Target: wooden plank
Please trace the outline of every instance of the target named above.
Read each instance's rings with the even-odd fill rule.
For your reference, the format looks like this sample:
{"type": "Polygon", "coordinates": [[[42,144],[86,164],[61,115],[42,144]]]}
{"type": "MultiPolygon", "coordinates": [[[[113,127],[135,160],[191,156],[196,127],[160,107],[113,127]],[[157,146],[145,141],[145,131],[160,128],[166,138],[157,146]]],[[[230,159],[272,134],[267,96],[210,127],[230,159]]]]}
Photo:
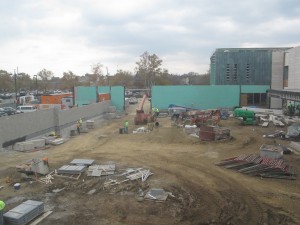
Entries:
{"type": "Polygon", "coordinates": [[[45,212],[40,216],[32,222],[27,225],[37,225],[39,223],[51,214],[53,211],[49,211],[45,212]]]}

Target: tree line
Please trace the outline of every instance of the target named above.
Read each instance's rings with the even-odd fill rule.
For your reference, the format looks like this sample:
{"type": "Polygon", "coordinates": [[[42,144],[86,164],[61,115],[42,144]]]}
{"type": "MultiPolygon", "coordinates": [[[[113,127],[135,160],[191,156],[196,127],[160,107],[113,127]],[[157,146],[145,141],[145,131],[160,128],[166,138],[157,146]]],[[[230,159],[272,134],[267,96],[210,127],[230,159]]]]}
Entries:
{"type": "Polygon", "coordinates": [[[19,73],[11,73],[0,69],[0,92],[9,92],[17,90],[19,91],[38,90],[44,91],[49,90],[66,90],[71,89],[76,86],[112,86],[119,85],[124,86],[127,88],[150,88],[154,85],[208,85],[210,81],[209,71],[205,74],[199,74],[194,72],[190,72],[186,74],[170,74],[167,69],[162,68],[163,61],[155,54],[150,54],[146,51],[141,55],[139,60],[136,64],[134,73],[121,69],[112,75],[108,74],[107,67],[105,72],[105,69],[101,63],[91,66],[91,72],[82,76],[75,74],[71,71],[64,72],[62,77],[55,77],[53,72],[47,69],[43,69],[33,76],[23,72],[19,73]]]}

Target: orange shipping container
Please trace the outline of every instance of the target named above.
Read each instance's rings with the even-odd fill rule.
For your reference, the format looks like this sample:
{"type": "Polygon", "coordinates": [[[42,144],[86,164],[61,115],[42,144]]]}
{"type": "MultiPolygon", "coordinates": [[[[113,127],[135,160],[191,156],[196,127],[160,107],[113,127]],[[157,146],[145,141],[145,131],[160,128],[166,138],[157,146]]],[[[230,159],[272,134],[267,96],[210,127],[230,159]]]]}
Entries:
{"type": "Polygon", "coordinates": [[[98,101],[100,102],[110,100],[110,94],[108,93],[101,93],[99,94],[98,95],[98,101]]]}
{"type": "Polygon", "coordinates": [[[57,94],[49,95],[45,95],[41,96],[41,104],[61,104],[62,102],[62,98],[65,97],[71,96],[72,98],[72,93],[64,93],[62,94],[57,94]]]}

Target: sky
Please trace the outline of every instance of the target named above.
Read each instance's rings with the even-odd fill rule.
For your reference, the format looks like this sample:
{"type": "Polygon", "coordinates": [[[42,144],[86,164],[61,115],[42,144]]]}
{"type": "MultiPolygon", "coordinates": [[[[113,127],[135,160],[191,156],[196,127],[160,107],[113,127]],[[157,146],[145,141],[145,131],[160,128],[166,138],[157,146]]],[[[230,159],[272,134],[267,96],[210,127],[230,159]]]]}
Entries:
{"type": "Polygon", "coordinates": [[[71,71],[75,74],[81,76],[92,71],[92,66],[98,63],[102,63],[104,74],[114,75],[118,69],[134,73],[141,55],[146,51],[150,54],[155,54],[163,60],[161,68],[166,69],[171,73],[180,75],[191,72],[203,74],[209,71],[210,57],[216,48],[273,47],[295,47],[300,45],[300,0],[294,0],[131,0],[0,0],[0,69],[13,73],[17,69],[32,76],[36,74],[44,68],[53,72],[54,76],[62,77],[63,72],[71,71]]]}

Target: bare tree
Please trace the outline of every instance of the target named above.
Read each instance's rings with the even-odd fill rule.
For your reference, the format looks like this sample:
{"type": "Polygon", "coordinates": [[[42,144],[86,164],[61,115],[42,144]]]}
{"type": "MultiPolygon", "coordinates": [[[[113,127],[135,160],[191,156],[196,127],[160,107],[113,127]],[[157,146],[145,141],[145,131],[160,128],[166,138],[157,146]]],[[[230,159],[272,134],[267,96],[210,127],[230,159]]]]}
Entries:
{"type": "Polygon", "coordinates": [[[98,63],[94,65],[93,64],[91,69],[92,73],[90,77],[90,85],[91,83],[97,86],[102,84],[103,85],[105,81],[103,71],[103,65],[100,63],[98,63]]]}
{"type": "Polygon", "coordinates": [[[133,82],[134,78],[131,72],[122,70],[118,70],[116,74],[108,79],[110,79],[110,85],[120,85],[128,87],[133,87],[133,82]]]}
{"type": "Polygon", "coordinates": [[[78,85],[78,83],[79,77],[72,72],[73,71],[67,71],[69,72],[65,72],[64,71],[63,76],[61,80],[63,85],[63,89],[71,89],[73,87],[78,85]]]}
{"type": "Polygon", "coordinates": [[[162,64],[162,60],[155,54],[150,55],[146,50],[140,57],[140,61],[135,63],[137,64],[136,71],[136,72],[140,78],[141,76],[144,80],[144,86],[148,88],[152,88],[150,87],[155,84],[156,75],[157,76],[159,76],[161,72],[161,68],[159,68],[162,64]]]}
{"type": "Polygon", "coordinates": [[[42,88],[43,86],[44,91],[46,91],[50,80],[51,80],[53,76],[53,72],[49,71],[49,70],[44,69],[37,73],[37,75],[41,78],[42,84],[42,88]]]}

